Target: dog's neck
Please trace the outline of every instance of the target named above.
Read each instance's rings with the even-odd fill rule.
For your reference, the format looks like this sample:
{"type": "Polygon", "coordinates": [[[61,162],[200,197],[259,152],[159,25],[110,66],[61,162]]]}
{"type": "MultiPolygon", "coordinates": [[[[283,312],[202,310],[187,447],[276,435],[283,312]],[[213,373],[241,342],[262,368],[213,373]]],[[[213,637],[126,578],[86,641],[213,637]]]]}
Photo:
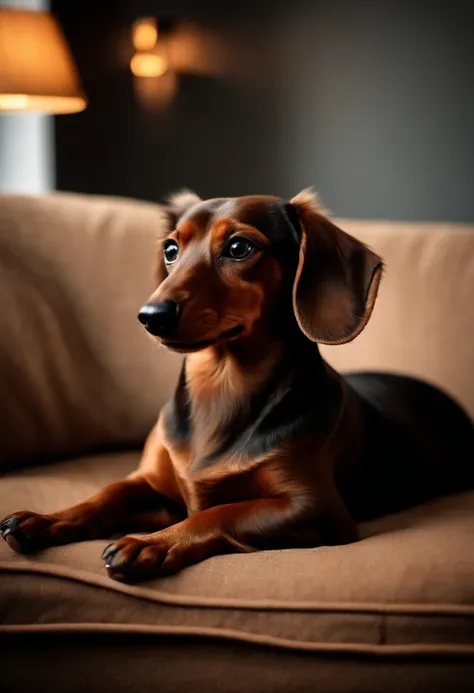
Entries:
{"type": "Polygon", "coordinates": [[[215,397],[224,397],[235,400],[240,401],[260,387],[270,376],[282,354],[283,348],[281,341],[266,342],[264,346],[256,340],[249,339],[221,346],[211,347],[199,352],[189,355],[186,359],[186,371],[189,390],[191,397],[196,403],[203,402],[215,397]]]}
{"type": "Polygon", "coordinates": [[[259,339],[256,334],[247,339],[237,340],[221,347],[212,347],[186,357],[185,377],[192,431],[192,445],[195,459],[213,459],[219,450],[229,446],[243,431],[251,428],[262,414],[271,408],[293,383],[295,369],[304,379],[305,365],[314,388],[312,395],[316,401],[319,384],[323,385],[327,375],[326,366],[319,353],[318,346],[296,336],[295,340],[259,339]]]}
{"type": "Polygon", "coordinates": [[[259,344],[255,342],[242,345],[229,345],[222,347],[211,347],[195,354],[189,355],[186,360],[186,378],[190,399],[190,410],[194,433],[194,441],[196,456],[202,457],[211,453],[228,434],[228,430],[237,420],[241,420],[247,415],[252,396],[256,392],[268,381],[281,355],[282,344],[278,342],[267,344],[264,352],[259,353],[259,344]]]}

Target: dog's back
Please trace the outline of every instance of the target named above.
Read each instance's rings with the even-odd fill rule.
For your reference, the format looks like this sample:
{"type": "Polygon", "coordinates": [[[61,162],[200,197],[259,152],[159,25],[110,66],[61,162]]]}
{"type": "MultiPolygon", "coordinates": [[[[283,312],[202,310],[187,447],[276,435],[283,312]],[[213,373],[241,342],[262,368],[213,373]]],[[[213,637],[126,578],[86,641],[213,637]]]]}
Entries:
{"type": "Polygon", "coordinates": [[[341,492],[351,513],[356,520],[361,521],[413,506],[436,497],[474,487],[474,426],[462,408],[450,397],[437,388],[415,378],[385,373],[356,373],[345,376],[345,380],[359,398],[365,434],[356,474],[341,492]]]}

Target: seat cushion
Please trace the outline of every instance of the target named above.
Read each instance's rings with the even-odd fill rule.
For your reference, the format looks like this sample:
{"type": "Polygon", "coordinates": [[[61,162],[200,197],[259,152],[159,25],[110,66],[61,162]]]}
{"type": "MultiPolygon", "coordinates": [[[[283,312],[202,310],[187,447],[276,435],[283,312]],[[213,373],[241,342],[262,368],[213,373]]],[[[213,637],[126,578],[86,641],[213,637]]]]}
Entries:
{"type": "MultiPolygon", "coordinates": [[[[361,541],[350,546],[261,552],[247,555],[218,556],[169,577],[134,586],[114,582],[105,575],[101,554],[108,541],[94,541],[52,548],[30,557],[13,553],[4,541],[0,543],[0,620],[3,629],[71,628],[114,629],[133,628],[142,633],[160,632],[209,635],[303,651],[350,652],[391,655],[406,653],[441,655],[454,652],[474,656],[474,553],[471,549],[474,524],[474,492],[433,501],[425,506],[361,526],[361,541]]],[[[81,501],[109,481],[122,477],[137,465],[137,452],[88,457],[16,472],[0,480],[0,506],[2,515],[20,509],[46,512],[81,501]]]]}

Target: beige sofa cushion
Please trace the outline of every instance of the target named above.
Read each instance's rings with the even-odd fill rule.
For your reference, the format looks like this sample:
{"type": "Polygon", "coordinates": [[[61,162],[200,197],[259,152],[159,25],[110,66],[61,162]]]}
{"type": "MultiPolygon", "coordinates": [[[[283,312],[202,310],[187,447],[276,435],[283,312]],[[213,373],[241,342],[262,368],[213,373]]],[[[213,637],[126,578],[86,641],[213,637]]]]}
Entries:
{"type": "Polygon", "coordinates": [[[155,205],[126,200],[57,194],[39,198],[15,196],[0,197],[0,295],[3,301],[0,316],[0,383],[3,400],[0,421],[0,470],[24,459],[64,455],[110,445],[141,444],[174,382],[179,361],[163,349],[159,353],[135,317],[138,310],[154,288],[153,271],[156,236],[164,221],[161,209],[155,205]]]}
{"type": "MultiPolygon", "coordinates": [[[[30,557],[14,554],[5,542],[0,543],[0,630],[43,633],[67,628],[76,634],[84,627],[97,632],[125,629],[139,633],[196,634],[299,651],[395,657],[406,654],[416,657],[442,657],[454,653],[474,658],[474,553],[471,549],[474,520],[474,493],[465,493],[362,526],[362,540],[352,545],[300,550],[270,551],[244,555],[217,556],[173,576],[130,587],[107,578],[100,555],[107,541],[93,541],[51,548],[30,557]]],[[[24,470],[3,478],[0,483],[0,508],[7,513],[23,507],[42,512],[75,503],[134,467],[138,458],[133,452],[119,455],[86,458],[24,470]]]]}

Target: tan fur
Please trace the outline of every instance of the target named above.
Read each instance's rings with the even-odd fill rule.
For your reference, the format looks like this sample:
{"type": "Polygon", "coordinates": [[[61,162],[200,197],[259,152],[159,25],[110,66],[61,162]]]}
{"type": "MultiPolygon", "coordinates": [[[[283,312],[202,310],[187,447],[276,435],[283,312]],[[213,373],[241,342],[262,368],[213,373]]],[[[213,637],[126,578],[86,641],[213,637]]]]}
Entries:
{"type": "Polygon", "coordinates": [[[186,361],[186,370],[188,378],[190,393],[194,399],[201,400],[228,392],[239,398],[245,393],[246,387],[245,378],[232,359],[221,359],[213,348],[189,355],[186,361]]]}
{"type": "Polygon", "coordinates": [[[220,432],[238,412],[246,413],[251,394],[267,379],[277,360],[279,353],[272,353],[252,367],[244,368],[228,353],[224,359],[215,349],[211,348],[188,356],[186,363],[186,371],[191,399],[191,411],[195,430],[199,432],[194,453],[201,458],[213,448],[220,432]]]}
{"type": "Polygon", "coordinates": [[[228,424],[236,412],[245,406],[245,380],[231,361],[227,359],[218,359],[213,349],[208,349],[192,355],[187,358],[186,369],[191,397],[191,414],[195,430],[200,433],[195,442],[195,453],[201,457],[209,453],[219,436],[219,432],[228,424]]]}
{"type": "Polygon", "coordinates": [[[186,211],[200,202],[201,202],[201,198],[195,193],[187,189],[183,189],[183,190],[172,194],[167,201],[168,209],[178,217],[186,211]]]}
{"type": "Polygon", "coordinates": [[[323,206],[318,194],[311,188],[305,188],[290,200],[290,204],[296,207],[305,208],[310,211],[323,215],[329,215],[330,211],[323,206]]]}
{"type": "Polygon", "coordinates": [[[160,417],[147,438],[138,469],[131,473],[128,478],[142,477],[146,479],[152,488],[165,494],[179,503],[183,497],[182,488],[178,481],[174,466],[171,461],[168,448],[164,443],[162,413],[160,417]]]}

